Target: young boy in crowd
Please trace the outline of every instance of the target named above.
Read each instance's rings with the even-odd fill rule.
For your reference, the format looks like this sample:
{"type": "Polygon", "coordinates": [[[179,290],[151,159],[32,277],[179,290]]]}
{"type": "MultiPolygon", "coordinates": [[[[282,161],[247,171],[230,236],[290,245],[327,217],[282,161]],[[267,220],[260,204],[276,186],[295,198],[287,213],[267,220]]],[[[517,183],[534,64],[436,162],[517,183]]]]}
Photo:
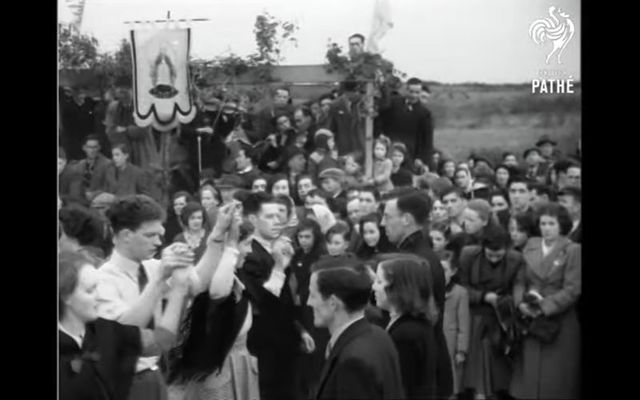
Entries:
{"type": "Polygon", "coordinates": [[[343,221],[337,221],[335,225],[330,228],[325,235],[327,247],[327,249],[329,256],[336,257],[347,255],[347,250],[349,246],[350,238],[350,227],[343,221]]]}

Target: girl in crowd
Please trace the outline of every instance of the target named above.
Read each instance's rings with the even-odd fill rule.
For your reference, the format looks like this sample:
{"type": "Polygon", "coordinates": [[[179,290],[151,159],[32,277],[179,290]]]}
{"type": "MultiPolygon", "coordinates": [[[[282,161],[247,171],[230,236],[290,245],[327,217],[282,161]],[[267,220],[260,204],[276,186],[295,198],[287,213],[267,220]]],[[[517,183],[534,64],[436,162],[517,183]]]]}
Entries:
{"type": "Polygon", "coordinates": [[[521,354],[516,359],[510,394],[517,398],[548,399],[579,399],[581,337],[579,321],[576,316],[575,306],[581,294],[581,246],[566,238],[572,227],[571,218],[565,208],[555,203],[549,203],[540,208],[537,221],[542,237],[530,238],[523,250],[523,257],[526,262],[525,267],[518,276],[514,292],[515,301],[520,312],[533,323],[529,326],[529,334],[525,336],[521,354]]]}
{"type": "Polygon", "coordinates": [[[524,266],[524,261],[518,252],[507,250],[508,242],[508,235],[500,226],[494,226],[485,233],[480,245],[467,246],[463,248],[459,259],[460,273],[460,283],[468,290],[471,315],[471,339],[463,381],[463,386],[470,398],[486,398],[494,396],[498,399],[507,399],[512,370],[510,360],[501,349],[501,327],[497,310],[514,303],[512,295],[517,275],[524,266]]]}
{"type": "Polygon", "coordinates": [[[491,192],[489,196],[489,201],[491,205],[493,214],[497,215],[498,211],[507,210],[510,208],[509,198],[505,191],[501,190],[496,190],[491,192]]]}
{"type": "Polygon", "coordinates": [[[391,177],[393,166],[393,164],[389,156],[391,144],[390,140],[386,136],[382,135],[377,139],[375,141],[373,154],[374,158],[373,169],[373,178],[370,184],[374,184],[381,194],[391,191],[393,188],[393,184],[391,181],[391,177]]]}
{"type": "Polygon", "coordinates": [[[448,213],[446,208],[440,199],[436,198],[433,203],[433,206],[430,214],[430,221],[434,223],[446,223],[448,220],[448,213]]]}
{"type": "Polygon", "coordinates": [[[167,219],[164,225],[165,230],[164,241],[165,244],[171,244],[177,235],[183,231],[184,227],[180,218],[182,211],[187,204],[194,201],[193,197],[186,191],[179,191],[174,194],[171,199],[171,206],[168,211],[167,215],[167,219]]]}
{"type": "Polygon", "coordinates": [[[209,226],[215,226],[218,208],[222,205],[222,196],[219,190],[214,186],[210,184],[205,184],[200,188],[199,195],[200,202],[204,208],[209,226]]]}
{"type": "Polygon", "coordinates": [[[448,159],[442,159],[438,167],[438,174],[441,177],[446,178],[450,180],[452,184],[455,184],[455,180],[456,164],[454,160],[448,159]]]}
{"type": "Polygon", "coordinates": [[[97,286],[100,275],[92,262],[81,254],[74,252],[62,251],[59,256],[58,274],[59,304],[59,385],[60,399],[91,399],[110,400],[127,399],[135,371],[135,366],[139,356],[153,356],[169,350],[177,331],[181,313],[189,288],[186,274],[176,274],[172,279],[172,284],[167,295],[167,304],[162,318],[157,322],[154,330],[142,329],[97,317],[97,286]]]}
{"type": "Polygon", "coordinates": [[[257,359],[247,351],[247,335],[252,325],[252,308],[243,286],[235,272],[243,265],[245,257],[251,250],[253,227],[248,223],[243,223],[237,206],[233,204],[219,214],[220,225],[227,233],[224,250],[209,286],[209,290],[195,297],[181,329],[185,339],[173,352],[172,366],[170,380],[172,384],[172,398],[184,400],[199,400],[220,399],[239,400],[259,398],[257,359]]]}
{"type": "Polygon", "coordinates": [[[535,236],[535,222],[531,214],[525,213],[513,215],[509,220],[508,225],[508,230],[511,241],[511,248],[521,252],[529,239],[535,236]]]}
{"type": "Polygon", "coordinates": [[[496,188],[504,191],[508,190],[508,183],[510,178],[513,174],[513,168],[505,164],[501,164],[496,167],[495,172],[495,184],[496,188]]]}
{"type": "Polygon", "coordinates": [[[406,398],[413,399],[436,398],[436,372],[437,348],[434,329],[438,316],[432,292],[433,283],[429,268],[425,267],[425,261],[415,255],[390,253],[384,256],[382,260],[377,266],[373,289],[377,306],[390,313],[390,322],[386,328],[398,351],[403,384],[406,398]]]}
{"type": "Polygon", "coordinates": [[[342,221],[338,221],[325,233],[328,254],[333,257],[337,257],[346,255],[350,240],[350,230],[348,225],[342,221]]]}
{"type": "Polygon", "coordinates": [[[186,243],[195,255],[195,262],[199,261],[207,247],[207,239],[209,226],[205,216],[206,212],[204,208],[200,203],[194,202],[189,202],[182,210],[180,216],[181,223],[183,227],[183,232],[179,234],[174,238],[173,243],[186,243]]]}
{"type": "Polygon", "coordinates": [[[295,285],[291,285],[294,295],[294,301],[299,313],[301,322],[305,330],[310,333],[316,345],[316,351],[309,354],[303,353],[300,360],[300,370],[298,386],[299,397],[305,399],[312,398],[316,390],[324,362],[324,353],[320,350],[325,348],[329,340],[329,332],[323,328],[314,327],[312,309],[306,306],[309,295],[309,284],[311,272],[311,266],[327,253],[325,243],[319,224],[315,221],[310,219],[304,219],[299,224],[294,236],[296,251],[290,263],[290,268],[293,275],[291,281],[295,280],[295,285]]]}
{"type": "Polygon", "coordinates": [[[369,260],[377,254],[391,252],[395,250],[395,246],[390,243],[383,229],[380,225],[381,219],[380,215],[376,213],[371,213],[361,218],[359,224],[359,231],[362,238],[360,245],[356,251],[356,256],[363,260],[369,260]]]}
{"type": "Polygon", "coordinates": [[[327,129],[320,129],[315,133],[314,140],[314,147],[315,149],[308,158],[307,171],[313,178],[316,182],[318,179],[318,174],[322,171],[329,168],[340,168],[340,167],[335,146],[335,142],[333,133],[327,129]]]}
{"type": "Polygon", "coordinates": [[[413,186],[413,173],[406,167],[407,161],[407,151],[405,143],[394,143],[392,147],[391,159],[392,161],[392,169],[391,180],[394,187],[413,186]]]}
{"type": "Polygon", "coordinates": [[[429,229],[429,235],[431,242],[433,251],[437,253],[442,253],[445,249],[449,242],[449,233],[448,224],[441,222],[438,222],[430,224],[429,229]]]}
{"type": "Polygon", "coordinates": [[[445,303],[445,307],[443,319],[443,327],[453,371],[454,386],[454,394],[461,393],[463,389],[461,385],[466,357],[468,353],[469,345],[469,335],[471,327],[469,304],[469,296],[467,291],[463,286],[458,283],[459,280],[457,276],[458,269],[454,261],[452,252],[448,251],[443,251],[440,255],[442,265],[445,275],[446,286],[445,303]]]}

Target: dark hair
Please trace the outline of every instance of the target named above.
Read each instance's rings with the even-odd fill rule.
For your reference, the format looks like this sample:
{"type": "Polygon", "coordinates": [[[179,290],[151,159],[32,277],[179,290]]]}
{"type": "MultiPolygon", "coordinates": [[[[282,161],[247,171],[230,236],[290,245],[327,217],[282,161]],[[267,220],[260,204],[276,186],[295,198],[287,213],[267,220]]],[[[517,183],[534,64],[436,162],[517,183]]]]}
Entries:
{"type": "Polygon", "coordinates": [[[565,160],[560,160],[555,163],[554,164],[553,168],[556,172],[557,174],[562,173],[566,173],[570,167],[580,167],[580,163],[577,162],[573,160],[567,159],[563,159],[565,160]]]}
{"type": "Polygon", "coordinates": [[[285,206],[287,210],[287,217],[290,218],[294,205],[293,200],[289,197],[285,195],[276,195],[278,196],[274,196],[274,202],[285,206]]]}
{"type": "Polygon", "coordinates": [[[300,181],[304,179],[308,179],[312,182],[311,183],[315,185],[315,183],[313,177],[308,173],[302,173],[297,176],[295,182],[295,188],[292,188],[296,191],[297,191],[300,181]]]}
{"type": "Polygon", "coordinates": [[[204,208],[199,202],[191,201],[186,204],[182,211],[180,216],[180,220],[185,228],[189,227],[188,226],[189,217],[196,212],[201,211],[203,218],[203,228],[207,229],[206,223],[207,219],[207,214],[204,208]]]}
{"type": "Polygon", "coordinates": [[[174,193],[171,198],[172,206],[174,201],[181,197],[185,197],[186,202],[190,202],[194,200],[193,196],[189,193],[186,191],[179,191],[175,193],[174,193]]]}
{"type": "Polygon", "coordinates": [[[287,113],[277,113],[272,119],[272,124],[275,129],[277,126],[278,120],[283,117],[285,117],[289,120],[289,124],[293,126],[291,118],[287,113]]]}
{"type": "Polygon", "coordinates": [[[429,262],[414,255],[402,254],[389,254],[387,259],[380,262],[377,268],[382,268],[383,272],[388,284],[384,289],[387,294],[389,302],[402,314],[409,314],[415,317],[423,317],[433,324],[437,321],[438,317],[432,290],[433,280],[431,268],[429,262]]]}
{"type": "Polygon", "coordinates": [[[379,213],[369,213],[361,218],[359,222],[359,225],[361,234],[361,236],[364,229],[364,224],[372,222],[373,223],[380,228],[381,221],[381,217],[379,213]]]}
{"type": "Polygon", "coordinates": [[[251,236],[254,232],[255,228],[250,222],[244,221],[239,225],[239,236],[238,241],[241,242],[245,240],[251,236]]]}
{"type": "Polygon", "coordinates": [[[400,196],[397,201],[398,210],[402,213],[407,213],[411,214],[418,225],[421,225],[428,221],[428,219],[432,206],[432,202],[430,198],[420,193],[412,193],[406,195],[400,196]]]}
{"type": "Polygon", "coordinates": [[[528,191],[529,190],[532,183],[532,181],[524,176],[517,174],[512,176],[511,176],[508,183],[507,188],[509,188],[515,183],[522,183],[526,185],[528,191]]]}
{"type": "Polygon", "coordinates": [[[496,196],[498,196],[503,197],[509,206],[512,204],[510,204],[510,200],[507,192],[506,194],[505,191],[501,190],[495,190],[491,192],[490,193],[488,199],[489,199],[489,203],[491,203],[492,198],[496,196]]]}
{"type": "Polygon", "coordinates": [[[548,197],[549,201],[555,201],[556,199],[555,192],[551,186],[536,182],[534,182],[529,185],[529,190],[535,190],[538,195],[545,195],[548,197]]]}
{"type": "Polygon", "coordinates": [[[361,193],[363,192],[372,193],[376,202],[379,202],[381,198],[381,195],[379,191],[375,186],[371,185],[366,185],[359,188],[359,192],[361,193]]]}
{"type": "Polygon", "coordinates": [[[342,220],[338,220],[332,227],[328,229],[325,235],[325,240],[330,242],[332,235],[342,235],[343,239],[347,242],[349,241],[349,237],[351,230],[348,224],[342,220]]]}
{"type": "Polygon", "coordinates": [[[481,243],[483,248],[487,248],[494,251],[502,249],[507,247],[509,243],[510,239],[509,235],[503,227],[497,224],[488,224],[483,230],[482,240],[481,243]]]}
{"type": "Polygon", "coordinates": [[[532,152],[536,152],[540,157],[541,153],[540,150],[536,147],[534,148],[530,148],[524,151],[523,154],[523,158],[525,158],[526,160],[527,156],[532,152]]]}
{"type": "Polygon", "coordinates": [[[299,106],[294,110],[294,114],[297,111],[301,111],[304,117],[313,117],[310,107],[306,106],[299,106]]]}
{"type": "Polygon", "coordinates": [[[100,143],[100,139],[97,135],[93,134],[88,134],[84,139],[82,143],[84,144],[82,145],[86,145],[88,141],[97,141],[99,145],[100,143]]]}
{"type": "Polygon", "coordinates": [[[362,34],[358,33],[356,33],[352,35],[347,39],[351,40],[352,38],[356,38],[360,39],[363,44],[364,44],[365,40],[365,38],[362,34]]]}
{"type": "Polygon", "coordinates": [[[448,240],[450,236],[450,232],[449,227],[446,222],[435,222],[437,223],[430,224],[429,229],[430,231],[433,230],[443,233],[444,237],[448,240]]]}
{"type": "Polygon", "coordinates": [[[310,253],[315,255],[319,257],[321,255],[326,253],[326,246],[322,233],[321,228],[318,222],[312,219],[308,218],[304,218],[299,223],[295,231],[294,238],[294,244],[300,249],[300,245],[298,239],[298,235],[300,232],[310,230],[314,238],[314,243],[310,253]]]}
{"type": "Polygon", "coordinates": [[[517,231],[524,232],[529,237],[535,236],[537,232],[536,223],[531,213],[518,213],[509,218],[514,220],[516,224],[517,231]]]}
{"type": "Polygon", "coordinates": [[[452,162],[454,163],[454,169],[456,166],[455,160],[448,158],[444,158],[446,159],[441,159],[438,164],[437,172],[439,176],[445,176],[444,168],[447,163],[452,162]]]}
{"type": "MultiPolygon", "coordinates": [[[[202,198],[202,193],[204,190],[208,190],[212,191],[214,198],[217,202],[218,205],[222,203],[222,196],[220,190],[212,184],[209,184],[205,183],[200,187],[199,192],[199,199],[201,202],[202,198]]],[[[190,201],[190,197],[187,197],[187,201],[190,201]]],[[[184,192],[180,192],[178,193],[182,193],[184,192]]]]}
{"type": "Polygon", "coordinates": [[[84,246],[93,244],[103,236],[103,226],[98,216],[93,213],[90,209],[76,203],[72,203],[63,207],[59,213],[59,219],[63,232],[69,237],[77,240],[80,245],[84,246]]]}
{"type": "Polygon", "coordinates": [[[66,309],[64,302],[71,296],[77,287],[79,279],[79,273],[81,269],[87,265],[93,265],[89,259],[81,253],[69,251],[63,251],[59,253],[58,262],[58,281],[59,303],[59,320],[65,315],[66,309]]]}
{"type": "MultiPolygon", "coordinates": [[[[286,175],[282,174],[274,174],[269,180],[267,186],[267,190],[270,194],[271,193],[274,185],[278,182],[283,180],[286,181],[288,186],[289,186],[289,181],[286,175]]],[[[289,188],[290,190],[291,192],[291,188],[289,188]]]]}
{"type": "Polygon", "coordinates": [[[312,266],[312,273],[317,273],[317,284],[318,290],[324,299],[334,295],[343,302],[347,311],[351,313],[363,310],[369,302],[373,283],[370,273],[365,264],[353,258],[341,257],[330,257],[332,258],[322,259],[312,266]]]}
{"type": "Polygon", "coordinates": [[[411,77],[407,82],[407,86],[412,85],[418,85],[422,86],[422,81],[419,79],[415,77],[411,77]]]}
{"type": "Polygon", "coordinates": [[[430,94],[431,94],[431,91],[427,84],[423,83],[422,84],[422,90],[430,94]]]}
{"type": "Polygon", "coordinates": [[[320,197],[326,200],[328,200],[329,196],[328,195],[325,191],[320,188],[315,188],[308,192],[307,197],[320,197]]]}
{"type": "Polygon", "coordinates": [[[440,196],[440,200],[442,201],[446,196],[452,193],[454,193],[461,199],[466,199],[465,195],[461,188],[460,188],[456,186],[452,186],[443,190],[440,196]]]}
{"type": "Polygon", "coordinates": [[[164,211],[158,203],[150,197],[146,195],[131,195],[116,200],[107,211],[106,215],[110,222],[114,235],[125,229],[133,231],[138,230],[143,223],[155,221],[163,221],[165,217],[164,211]]]}
{"type": "Polygon", "coordinates": [[[576,202],[581,203],[581,188],[580,188],[573,186],[567,186],[558,192],[557,196],[571,196],[576,202]]]}
{"type": "Polygon", "coordinates": [[[117,149],[121,150],[122,153],[129,155],[131,154],[131,150],[129,145],[126,143],[120,142],[120,143],[113,144],[111,148],[113,152],[114,149],[117,149]]]}
{"type": "Polygon", "coordinates": [[[266,192],[259,192],[255,193],[250,193],[242,204],[243,206],[243,213],[245,216],[258,214],[263,204],[274,203],[276,202],[272,195],[266,192]]]}
{"type": "Polygon", "coordinates": [[[573,226],[572,220],[568,210],[564,207],[556,203],[551,202],[543,205],[537,210],[536,217],[536,225],[538,228],[540,224],[540,220],[542,216],[548,216],[556,218],[558,222],[560,229],[560,235],[565,236],[569,234],[573,226]]]}

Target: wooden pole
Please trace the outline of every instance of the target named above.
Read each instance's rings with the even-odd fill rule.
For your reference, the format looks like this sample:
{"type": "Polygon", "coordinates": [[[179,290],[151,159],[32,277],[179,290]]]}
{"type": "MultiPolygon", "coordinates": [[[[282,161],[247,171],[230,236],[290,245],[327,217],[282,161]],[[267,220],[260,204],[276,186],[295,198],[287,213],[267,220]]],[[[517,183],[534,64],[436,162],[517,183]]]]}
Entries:
{"type": "Polygon", "coordinates": [[[366,87],[366,96],[365,100],[367,115],[365,125],[365,176],[372,178],[373,176],[373,105],[373,98],[374,90],[372,82],[367,82],[366,87]]]}

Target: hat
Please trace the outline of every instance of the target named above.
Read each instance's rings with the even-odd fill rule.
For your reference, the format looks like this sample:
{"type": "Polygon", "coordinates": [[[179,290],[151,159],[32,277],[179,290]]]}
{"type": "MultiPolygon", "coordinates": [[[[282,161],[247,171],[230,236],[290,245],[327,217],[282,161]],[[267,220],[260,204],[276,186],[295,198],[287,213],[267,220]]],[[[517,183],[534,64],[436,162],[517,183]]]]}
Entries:
{"type": "Polygon", "coordinates": [[[240,189],[246,187],[244,179],[239,176],[235,175],[225,174],[219,179],[215,180],[215,187],[219,189],[240,189]]]}
{"type": "Polygon", "coordinates": [[[336,168],[328,168],[321,171],[318,176],[318,179],[321,180],[328,178],[331,178],[340,181],[345,177],[345,174],[343,170],[336,168]]]}
{"type": "Polygon", "coordinates": [[[553,140],[548,135],[544,134],[546,135],[541,136],[539,140],[536,142],[536,146],[541,146],[546,143],[549,143],[555,146],[556,144],[557,146],[557,142],[553,140]]]}
{"type": "Polygon", "coordinates": [[[94,197],[91,202],[91,207],[94,208],[110,207],[116,200],[116,196],[110,193],[104,192],[102,192],[94,197]]]}
{"type": "Polygon", "coordinates": [[[488,201],[483,199],[479,199],[475,198],[467,202],[467,208],[477,212],[480,218],[484,221],[488,221],[492,210],[491,206],[488,201]]]}

